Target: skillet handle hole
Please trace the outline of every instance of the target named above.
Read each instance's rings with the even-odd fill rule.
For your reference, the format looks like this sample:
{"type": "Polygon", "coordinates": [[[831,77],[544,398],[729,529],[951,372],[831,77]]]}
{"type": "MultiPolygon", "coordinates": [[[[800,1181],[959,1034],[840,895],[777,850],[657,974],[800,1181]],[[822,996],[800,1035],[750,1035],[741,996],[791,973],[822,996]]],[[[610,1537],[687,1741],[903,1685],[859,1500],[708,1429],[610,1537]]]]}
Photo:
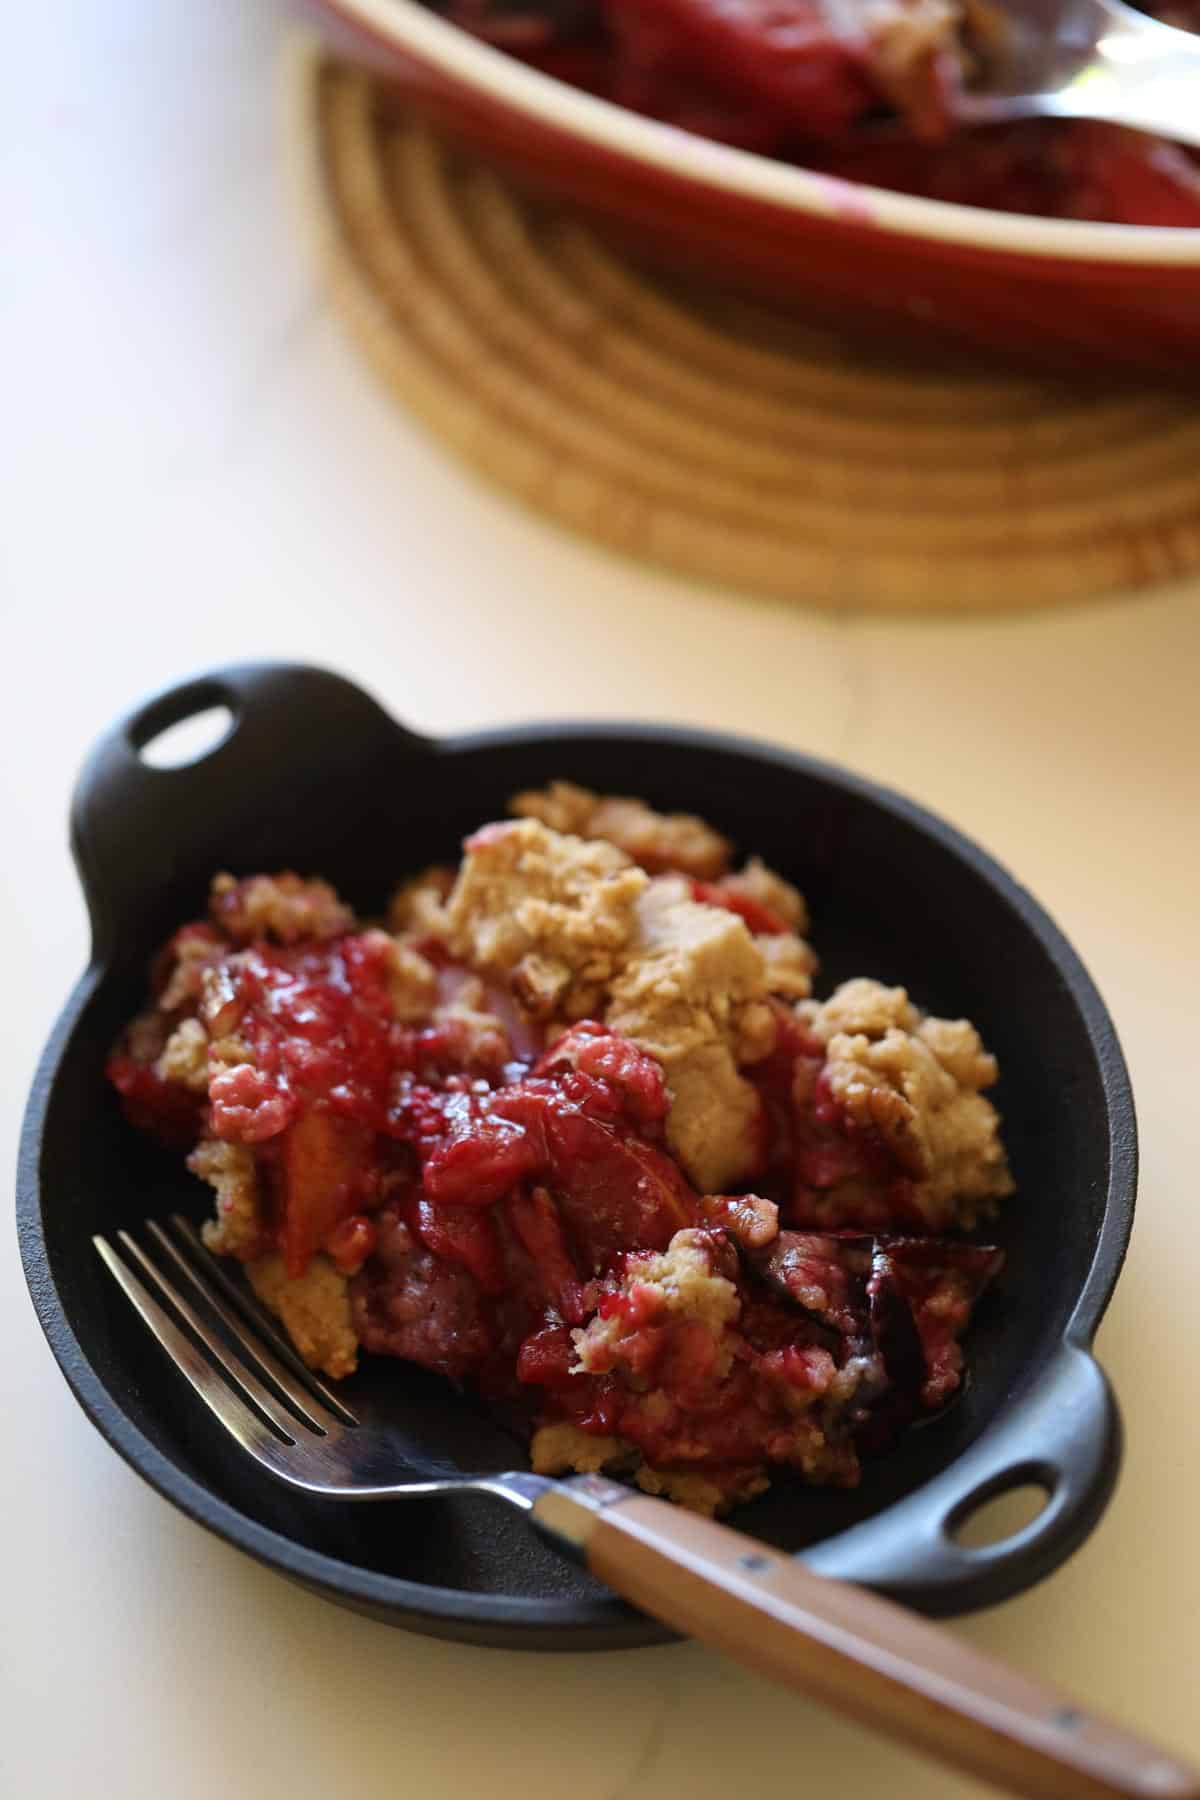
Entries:
{"type": "Polygon", "coordinates": [[[173,770],[197,765],[227,741],[238,722],[234,704],[223,688],[214,683],[202,682],[180,689],[152,705],[133,723],[129,734],[132,747],[143,763],[156,770],[173,770]]]}
{"type": "Polygon", "coordinates": [[[999,1492],[991,1492],[974,1504],[968,1502],[965,1509],[960,1509],[950,1526],[950,1534],[957,1544],[967,1550],[986,1550],[1003,1543],[1027,1530],[1042,1513],[1052,1497],[1052,1490],[1047,1484],[1024,1477],[999,1492]]]}

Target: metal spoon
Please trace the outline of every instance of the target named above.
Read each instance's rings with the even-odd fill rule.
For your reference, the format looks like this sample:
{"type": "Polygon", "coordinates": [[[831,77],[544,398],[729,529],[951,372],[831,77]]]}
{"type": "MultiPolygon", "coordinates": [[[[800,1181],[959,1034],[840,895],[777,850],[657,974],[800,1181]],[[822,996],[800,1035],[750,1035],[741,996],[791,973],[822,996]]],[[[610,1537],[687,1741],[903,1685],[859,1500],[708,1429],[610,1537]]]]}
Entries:
{"type": "Polygon", "coordinates": [[[986,89],[967,92],[955,106],[956,117],[968,124],[986,124],[1037,116],[1099,120],[1135,128],[1200,147],[1200,35],[1162,24],[1118,0],[1004,0],[1004,16],[1011,32],[1008,48],[986,89]]]}

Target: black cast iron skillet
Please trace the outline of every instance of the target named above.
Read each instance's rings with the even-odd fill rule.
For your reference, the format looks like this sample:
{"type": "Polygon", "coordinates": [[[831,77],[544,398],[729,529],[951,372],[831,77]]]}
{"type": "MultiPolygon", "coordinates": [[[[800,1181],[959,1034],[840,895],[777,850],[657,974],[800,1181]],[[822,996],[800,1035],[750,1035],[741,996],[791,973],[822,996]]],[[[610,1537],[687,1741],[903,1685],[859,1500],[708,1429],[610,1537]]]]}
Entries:
{"type": "MultiPolygon", "coordinates": [[[[1010,1254],[1002,1279],[980,1306],[969,1344],[970,1381],[958,1402],[868,1469],[857,1493],[825,1493],[782,1482],[738,1514],[738,1524],[830,1575],[865,1584],[936,1616],[1001,1601],[1052,1571],[1091,1531],[1112,1492],[1121,1451],[1118,1410],[1088,1347],[1116,1280],[1132,1224],[1136,1167],[1135,1110],[1110,1017],[1077,957],[1038,904],[968,839],[902,798],[831,766],[750,741],[675,729],[604,724],[532,726],[436,741],[406,730],[346,680],[305,666],[252,665],[219,670],[152,699],[106,733],[82,771],[72,809],[72,843],[93,923],[93,958],[56,1025],[32,1086],[19,1165],[18,1216],[24,1266],[41,1323],[74,1394],[109,1442],[165,1496],[208,1528],[311,1589],[394,1624],[468,1642],[542,1649],[610,1648],[655,1642],[671,1635],[570,1566],[494,1503],[470,1497],[396,1509],[301,1501],[257,1472],[191,1402],[93,1255],[91,1236],[177,1209],[203,1216],[209,1192],[124,1124],[101,1072],[107,1047],[143,999],[150,955],[180,921],[201,913],[211,873],[291,867],[328,876],[364,913],[379,909],[397,878],[433,860],[454,860],[462,836],[503,811],[512,791],[560,777],[701,814],[798,883],[809,898],[824,990],[853,973],[902,983],[931,1011],[974,1019],[1004,1071],[997,1094],[1019,1189],[993,1233],[1010,1254]],[[985,1498],[1030,1481],[1050,1492],[1044,1511],[1019,1534],[986,1549],[963,1548],[953,1531],[985,1498]],[[168,771],[147,766],[138,751],[169,726],[221,703],[234,714],[229,735],[199,763],[168,771]]],[[[390,1360],[370,1358],[347,1392],[354,1409],[391,1422],[408,1473],[499,1465],[516,1454],[470,1404],[437,1379],[390,1360]]]]}

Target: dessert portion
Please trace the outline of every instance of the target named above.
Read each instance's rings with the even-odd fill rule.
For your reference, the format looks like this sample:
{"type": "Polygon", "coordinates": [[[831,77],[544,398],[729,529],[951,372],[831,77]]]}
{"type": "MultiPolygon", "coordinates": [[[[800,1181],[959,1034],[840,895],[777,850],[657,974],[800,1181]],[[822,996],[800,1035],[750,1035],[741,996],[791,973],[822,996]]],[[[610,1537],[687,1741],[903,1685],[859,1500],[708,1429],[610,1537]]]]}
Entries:
{"type": "Polygon", "coordinates": [[[985,1220],[1012,1187],[995,1111],[985,1094],[998,1071],[969,1022],[927,1017],[903,990],[858,978],[819,1001],[803,896],[756,857],[735,868],[731,844],[701,820],[561,783],[514,797],[513,816],[469,837],[458,868],[426,868],[396,889],[383,923],[359,920],[326,881],[292,874],[215,877],[206,918],[182,925],[154,962],[151,1003],[126,1029],[107,1066],[128,1120],[180,1153],[215,1197],[205,1243],[236,1261],[307,1363],[335,1379],[352,1374],[362,1353],[398,1357],[475,1388],[527,1434],[535,1469],[625,1471],[643,1487],[711,1512],[761,1492],[776,1468],[842,1487],[921,1410],[941,1406],[962,1380],[962,1334],[1002,1254],[952,1235],[985,1220]]]}
{"type": "MultiPolygon", "coordinates": [[[[1010,34],[1003,7],[990,0],[436,0],[436,9],[472,33],[558,77],[636,111],[720,141],[874,185],[953,202],[1059,217],[1157,225],[1200,226],[1200,163],[1192,152],[1158,138],[1091,121],[1029,120],[982,130],[955,128],[955,97],[1003,67],[1010,34]]],[[[1156,0],[1142,9],[1179,28],[1200,32],[1200,0],[1156,0]]]]}

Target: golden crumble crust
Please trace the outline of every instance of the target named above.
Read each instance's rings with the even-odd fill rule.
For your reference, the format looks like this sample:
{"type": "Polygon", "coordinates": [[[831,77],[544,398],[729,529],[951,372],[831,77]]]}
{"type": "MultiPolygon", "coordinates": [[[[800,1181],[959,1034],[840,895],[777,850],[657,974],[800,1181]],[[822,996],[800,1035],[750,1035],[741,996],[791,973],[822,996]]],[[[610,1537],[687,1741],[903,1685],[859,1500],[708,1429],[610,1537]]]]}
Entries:
{"type": "Polygon", "coordinates": [[[561,1421],[540,1426],[533,1434],[530,1447],[531,1466],[537,1474],[555,1475],[567,1472],[597,1473],[636,1458],[638,1452],[629,1444],[619,1438],[588,1433],[570,1422],[561,1421]]]}
{"type": "Polygon", "coordinates": [[[555,831],[611,842],[651,874],[678,870],[701,879],[715,879],[728,869],[731,847],[727,840],[694,814],[657,812],[640,799],[623,796],[603,796],[568,782],[553,782],[545,790],[531,790],[515,795],[509,809],[519,816],[536,819],[555,831]]]}
{"type": "Polygon", "coordinates": [[[782,934],[755,934],[755,942],[764,963],[766,984],[770,994],[786,1001],[796,1001],[809,997],[812,989],[812,978],[817,966],[817,958],[808,943],[796,934],[790,932],[782,934]]]}
{"type": "Polygon", "coordinates": [[[803,935],[809,928],[807,905],[801,891],[771,869],[759,856],[751,856],[742,869],[725,875],[720,885],[730,893],[742,895],[768,908],[793,933],[803,935]]]}
{"type": "Polygon", "coordinates": [[[996,1110],[980,1091],[998,1078],[995,1058],[985,1051],[974,1027],[966,1020],[947,1021],[926,1016],[909,1001],[906,990],[860,979],[844,984],[824,1003],[804,1003],[796,1010],[826,1050],[825,1080],[853,1123],[876,1130],[915,1185],[913,1199],[931,1228],[970,1227],[1013,1189],[996,1110]]]}
{"type": "Polygon", "coordinates": [[[447,866],[431,865],[416,876],[400,884],[394,892],[389,903],[387,922],[391,932],[420,939],[441,938],[446,935],[445,903],[454,885],[455,870],[447,866]]]}
{"type": "Polygon", "coordinates": [[[738,1470],[733,1484],[720,1485],[698,1469],[656,1468],[642,1463],[633,1475],[637,1486],[650,1495],[669,1499],[688,1510],[710,1518],[729,1511],[766,1491],[770,1486],[770,1479],[761,1468],[738,1470]]]}
{"type": "MultiPolygon", "coordinates": [[[[665,1251],[630,1257],[625,1287],[635,1286],[653,1296],[656,1317],[685,1318],[701,1326],[720,1341],[727,1327],[739,1318],[742,1306],[734,1283],[714,1266],[709,1231],[684,1229],[675,1233],[665,1251]]],[[[601,1369],[609,1366],[613,1346],[628,1330],[620,1316],[598,1316],[572,1335],[581,1368],[588,1372],[598,1361],[601,1369]]],[[[728,1373],[729,1350],[719,1362],[719,1374],[728,1373]]]]}
{"type": "Polygon", "coordinates": [[[478,971],[507,977],[522,1004],[537,1016],[579,1019],[597,1011],[634,935],[636,902],[647,884],[647,876],[612,845],[554,832],[533,819],[487,826],[467,842],[463,863],[446,908],[449,948],[478,971]]]}
{"type": "Polygon", "coordinates": [[[204,972],[227,948],[214,936],[205,936],[195,933],[178,938],[173,946],[171,967],[157,1002],[158,1009],[164,1013],[171,1013],[195,1003],[200,993],[204,972]]]}
{"type": "Polygon", "coordinates": [[[282,1256],[274,1252],[246,1263],[246,1272],[258,1300],[280,1319],[303,1362],[336,1380],[356,1371],[359,1344],[352,1323],[347,1280],[324,1253],[314,1255],[303,1275],[289,1277],[282,1256]]]}
{"type": "Polygon", "coordinates": [[[259,1186],[253,1150],[242,1144],[210,1138],[202,1140],[188,1158],[187,1168],[214,1187],[216,1198],[216,1217],[203,1225],[202,1235],[207,1248],[215,1254],[246,1257],[261,1247],[263,1232],[259,1186]]]}
{"type": "Polygon", "coordinates": [[[739,916],[686,898],[686,884],[665,877],[651,885],[638,905],[638,939],[611,991],[606,1023],[659,1060],[665,1072],[672,1102],[667,1124],[667,1141],[700,1192],[721,1192],[751,1173],[758,1153],[759,1097],[740,1072],[739,1065],[768,1054],[774,1042],[763,957],[739,916]]]}
{"type": "Polygon", "coordinates": [[[208,1036],[203,1024],[196,1018],[185,1018],[172,1031],[155,1064],[156,1073],[165,1081],[176,1082],[196,1093],[207,1093],[209,1077],[208,1056],[208,1036]]]}
{"type": "Polygon", "coordinates": [[[264,938],[290,945],[306,938],[324,941],[354,929],[354,917],[329,883],[321,879],[306,879],[289,870],[277,875],[255,875],[239,880],[229,873],[217,874],[211,885],[209,910],[212,921],[236,943],[248,944],[264,938]]]}
{"type": "Polygon", "coordinates": [[[409,943],[381,931],[363,935],[385,946],[389,977],[389,992],[394,1015],[401,1024],[418,1025],[429,1017],[437,997],[437,972],[432,963],[409,943]]]}
{"type": "Polygon", "coordinates": [[[464,981],[454,998],[435,1007],[432,1017],[436,1024],[449,1029],[455,1039],[461,1059],[470,1066],[499,1067],[512,1052],[505,1025],[487,1005],[484,982],[476,977],[464,981]]]}

